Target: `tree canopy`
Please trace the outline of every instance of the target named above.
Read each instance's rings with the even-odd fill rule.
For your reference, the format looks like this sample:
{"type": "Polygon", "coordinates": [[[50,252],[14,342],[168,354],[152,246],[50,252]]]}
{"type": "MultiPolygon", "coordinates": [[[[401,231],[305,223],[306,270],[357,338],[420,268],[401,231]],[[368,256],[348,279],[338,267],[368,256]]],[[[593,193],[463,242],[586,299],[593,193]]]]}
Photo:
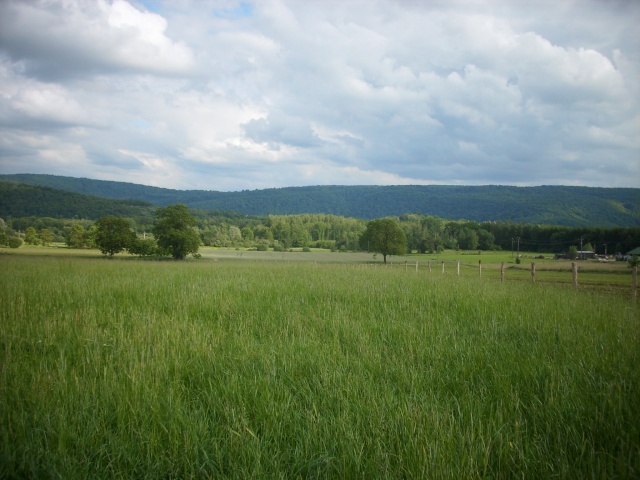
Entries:
{"type": "Polygon", "coordinates": [[[162,253],[171,254],[174,259],[183,259],[189,254],[197,254],[200,243],[200,237],[193,228],[196,224],[196,220],[190,213],[188,208],[183,204],[175,204],[156,210],[157,222],[153,229],[153,233],[156,239],[157,244],[162,253]]]}
{"type": "Polygon", "coordinates": [[[107,216],[100,219],[96,222],[96,229],[94,242],[103,254],[111,256],[128,248],[131,243],[136,237],[127,219],[114,216],[107,216]]]}
{"type": "Polygon", "coordinates": [[[396,220],[389,218],[383,218],[369,222],[365,231],[360,238],[360,246],[364,249],[382,254],[385,265],[387,255],[400,255],[406,253],[407,249],[407,240],[404,232],[400,225],[396,220]]]}

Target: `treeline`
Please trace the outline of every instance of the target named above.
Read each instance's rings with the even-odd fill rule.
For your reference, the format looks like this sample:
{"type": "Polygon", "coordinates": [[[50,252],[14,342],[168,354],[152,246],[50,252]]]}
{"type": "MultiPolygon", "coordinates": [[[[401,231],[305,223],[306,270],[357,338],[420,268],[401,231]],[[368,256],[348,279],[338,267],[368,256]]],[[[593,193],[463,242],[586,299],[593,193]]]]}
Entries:
{"type": "MultiPolygon", "coordinates": [[[[505,250],[553,253],[567,252],[570,247],[591,247],[598,255],[624,253],[640,246],[640,227],[620,228],[563,227],[559,226],[532,225],[512,222],[476,222],[464,220],[450,220],[430,215],[406,214],[395,218],[405,233],[409,252],[436,253],[445,249],[462,250],[505,250]]],[[[195,229],[202,245],[232,248],[252,248],[281,250],[295,248],[322,248],[337,251],[355,251],[360,249],[359,240],[366,228],[368,222],[357,218],[320,214],[252,216],[219,212],[191,211],[195,221],[195,229]]],[[[31,239],[40,238],[37,233],[46,230],[45,237],[51,242],[63,242],[76,246],[91,246],[91,231],[95,221],[89,220],[30,216],[19,218],[8,218],[1,223],[5,239],[12,237],[25,238],[25,232],[30,229],[31,239]]],[[[131,229],[141,238],[149,236],[154,228],[155,215],[127,217],[131,229]]]]}
{"type": "Polygon", "coordinates": [[[572,245],[583,249],[589,244],[596,253],[602,255],[607,254],[624,253],[640,245],[640,227],[621,227],[607,228],[585,227],[568,227],[548,225],[535,225],[512,222],[494,222],[452,221],[433,216],[411,214],[401,216],[400,220],[407,237],[409,249],[425,253],[433,252],[444,249],[481,250],[505,250],[560,253],[567,252],[572,245]]]}
{"type": "MultiPolygon", "coordinates": [[[[18,175],[0,175],[0,180],[17,182],[34,186],[44,186],[79,194],[87,194],[110,199],[134,199],[151,203],[157,207],[175,203],[186,204],[190,209],[233,211],[251,215],[265,215],[329,214],[370,220],[412,212],[452,219],[465,219],[478,222],[491,221],[570,226],[640,226],[640,188],[606,188],[563,186],[545,186],[523,187],[490,185],[478,186],[416,185],[388,186],[319,186],[293,187],[233,192],[223,192],[196,190],[177,190],[126,183],[49,175],[18,175]]],[[[6,204],[0,193],[0,217],[11,215],[15,217],[32,215],[98,218],[84,213],[66,214],[49,213],[55,204],[44,205],[32,204],[39,211],[13,210],[12,202],[6,204]]],[[[75,198],[85,208],[89,201],[75,198]]],[[[68,202],[63,201],[64,211],[70,211],[68,202]]]]}

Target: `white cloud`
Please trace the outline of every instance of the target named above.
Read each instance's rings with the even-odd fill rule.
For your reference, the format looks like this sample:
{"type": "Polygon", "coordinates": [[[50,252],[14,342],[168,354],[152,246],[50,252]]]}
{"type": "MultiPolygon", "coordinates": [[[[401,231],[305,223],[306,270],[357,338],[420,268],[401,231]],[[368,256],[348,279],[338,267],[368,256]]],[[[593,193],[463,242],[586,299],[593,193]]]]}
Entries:
{"type": "Polygon", "coordinates": [[[21,62],[27,71],[43,79],[54,79],[79,76],[87,72],[107,72],[169,74],[186,73],[193,65],[193,56],[190,50],[180,42],[175,42],[166,36],[167,20],[157,14],[138,10],[123,0],[112,1],[66,0],[58,2],[29,2],[11,1],[3,2],[0,18],[0,43],[15,61],[21,62]]]}
{"type": "Polygon", "coordinates": [[[228,190],[314,184],[464,183],[537,184],[564,183],[605,186],[638,185],[640,48],[635,28],[640,19],[640,4],[592,1],[526,4],[504,0],[477,2],[404,2],[388,1],[303,2],[284,0],[244,2],[232,0],[157,2],[152,11],[139,2],[65,0],[24,2],[10,0],[0,4],[0,170],[13,173],[29,171],[116,179],[120,177],[168,187],[228,190]],[[39,134],[50,139],[54,128],[57,141],[48,146],[48,159],[27,140],[39,134]],[[74,169],[65,158],[78,159],[74,169]]]}

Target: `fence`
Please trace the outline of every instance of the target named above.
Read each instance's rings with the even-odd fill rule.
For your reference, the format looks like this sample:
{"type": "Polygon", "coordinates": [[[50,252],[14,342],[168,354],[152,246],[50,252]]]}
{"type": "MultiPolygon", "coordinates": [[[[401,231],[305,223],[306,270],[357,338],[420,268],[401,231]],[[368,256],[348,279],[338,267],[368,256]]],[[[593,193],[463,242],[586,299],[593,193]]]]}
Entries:
{"type": "MultiPolygon", "coordinates": [[[[407,271],[415,269],[415,272],[424,271],[443,275],[452,273],[459,277],[462,271],[470,272],[480,278],[486,277],[495,278],[498,270],[501,284],[507,279],[505,262],[501,262],[498,269],[495,264],[491,264],[483,270],[483,264],[481,259],[477,265],[458,261],[442,261],[428,261],[422,264],[416,260],[415,264],[407,262],[401,263],[395,263],[390,262],[386,264],[371,263],[367,266],[389,268],[403,268],[407,271]]],[[[536,269],[536,262],[531,262],[528,268],[516,267],[516,270],[512,270],[512,280],[525,280],[527,276],[533,285],[538,281],[550,283],[570,283],[577,288],[580,284],[580,266],[575,262],[571,263],[571,269],[564,269],[555,267],[551,269],[536,269]],[[544,278],[538,278],[538,273],[544,278]],[[525,278],[523,274],[528,271],[525,278]]],[[[632,295],[634,299],[638,298],[638,267],[632,267],[631,272],[631,283],[632,295]]],[[[594,281],[590,279],[586,284],[625,288],[629,288],[629,284],[624,281],[610,282],[594,281]]],[[[597,274],[591,272],[587,274],[587,278],[597,275],[614,275],[618,277],[629,278],[619,272],[605,274],[601,273],[597,274]]]]}

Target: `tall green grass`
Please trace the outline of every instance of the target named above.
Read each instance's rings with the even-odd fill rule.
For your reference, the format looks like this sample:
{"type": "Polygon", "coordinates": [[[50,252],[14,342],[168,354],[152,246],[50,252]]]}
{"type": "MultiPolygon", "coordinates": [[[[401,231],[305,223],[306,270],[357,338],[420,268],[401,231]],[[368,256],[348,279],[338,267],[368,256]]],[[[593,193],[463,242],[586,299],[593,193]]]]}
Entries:
{"type": "Polygon", "coordinates": [[[622,478],[640,477],[640,322],[637,304],[627,299],[536,285],[509,283],[394,269],[287,263],[110,261],[105,259],[0,256],[0,478],[622,478]]]}

